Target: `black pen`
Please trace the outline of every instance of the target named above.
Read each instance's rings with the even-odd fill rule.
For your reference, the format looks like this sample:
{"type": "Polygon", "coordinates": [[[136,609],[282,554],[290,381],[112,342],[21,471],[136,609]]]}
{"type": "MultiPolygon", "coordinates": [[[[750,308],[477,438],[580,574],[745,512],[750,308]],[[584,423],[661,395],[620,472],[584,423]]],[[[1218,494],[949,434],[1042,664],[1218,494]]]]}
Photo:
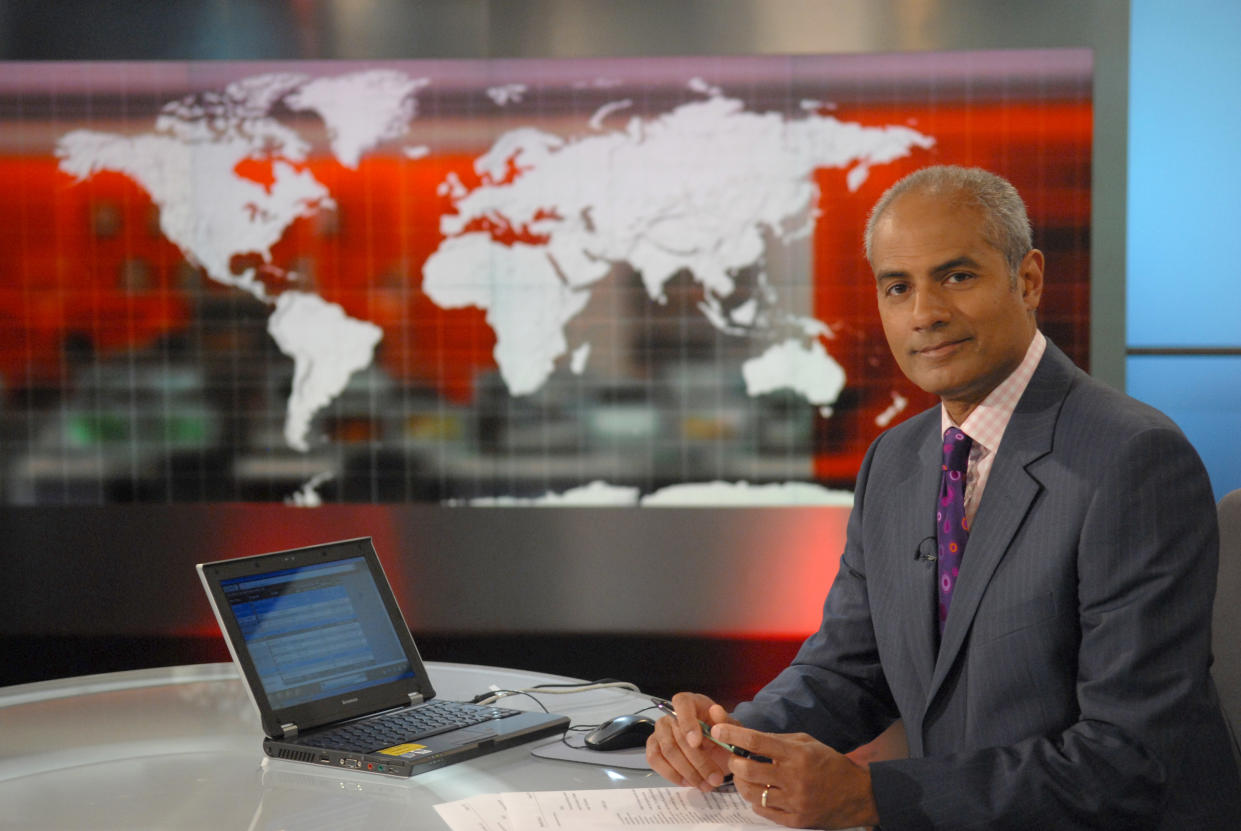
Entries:
{"type": "MultiPolygon", "coordinates": [[[[773,762],[770,758],[753,753],[746,749],[720,741],[711,735],[710,727],[705,721],[698,719],[702,733],[706,738],[733,754],[743,758],[747,758],[757,762],[768,763],[773,762]]],[[[652,703],[659,709],[666,714],[676,718],[677,714],[669,701],[663,699],[651,698],[652,703]]]]}

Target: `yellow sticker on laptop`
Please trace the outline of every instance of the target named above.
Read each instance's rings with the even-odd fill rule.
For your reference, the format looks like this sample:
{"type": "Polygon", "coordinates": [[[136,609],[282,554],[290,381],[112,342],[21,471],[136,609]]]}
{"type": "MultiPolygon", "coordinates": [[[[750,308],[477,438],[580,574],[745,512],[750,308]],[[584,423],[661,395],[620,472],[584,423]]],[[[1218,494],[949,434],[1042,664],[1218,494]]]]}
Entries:
{"type": "Polygon", "coordinates": [[[377,752],[386,755],[397,756],[406,758],[429,754],[433,751],[424,745],[411,743],[406,743],[380,750],[377,752]]]}

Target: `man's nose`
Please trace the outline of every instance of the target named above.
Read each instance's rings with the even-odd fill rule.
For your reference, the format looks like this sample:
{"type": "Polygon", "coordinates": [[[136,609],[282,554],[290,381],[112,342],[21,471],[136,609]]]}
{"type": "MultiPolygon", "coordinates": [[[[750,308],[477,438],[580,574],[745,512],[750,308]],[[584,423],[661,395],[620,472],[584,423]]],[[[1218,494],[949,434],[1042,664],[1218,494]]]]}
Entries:
{"type": "Polygon", "coordinates": [[[914,294],[912,322],[916,329],[932,328],[946,321],[950,313],[949,305],[936,286],[918,289],[914,294]]]}

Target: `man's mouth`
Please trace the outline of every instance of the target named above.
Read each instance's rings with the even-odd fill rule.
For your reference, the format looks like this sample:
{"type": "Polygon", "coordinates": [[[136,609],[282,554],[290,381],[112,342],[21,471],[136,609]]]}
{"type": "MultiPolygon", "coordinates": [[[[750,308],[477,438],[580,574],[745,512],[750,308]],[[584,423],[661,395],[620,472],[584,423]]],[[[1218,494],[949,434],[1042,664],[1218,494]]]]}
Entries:
{"type": "Polygon", "coordinates": [[[914,350],[915,354],[922,357],[933,358],[941,357],[949,354],[962,344],[968,340],[968,337],[956,340],[948,340],[944,341],[914,350]]]}

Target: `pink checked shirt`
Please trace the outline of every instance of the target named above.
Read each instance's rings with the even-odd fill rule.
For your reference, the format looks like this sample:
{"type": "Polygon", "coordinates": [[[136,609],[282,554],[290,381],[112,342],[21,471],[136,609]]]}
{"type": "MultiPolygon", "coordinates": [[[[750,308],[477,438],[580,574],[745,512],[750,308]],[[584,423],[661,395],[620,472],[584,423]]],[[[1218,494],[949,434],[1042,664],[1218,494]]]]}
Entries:
{"type": "Polygon", "coordinates": [[[1003,435],[1017,404],[1045,351],[1046,339],[1037,329],[1022,361],[1014,371],[989,394],[967,417],[963,424],[956,425],[941,404],[941,434],[951,426],[957,426],[973,440],[968,463],[964,496],[967,521],[972,523],[1003,435]]]}

